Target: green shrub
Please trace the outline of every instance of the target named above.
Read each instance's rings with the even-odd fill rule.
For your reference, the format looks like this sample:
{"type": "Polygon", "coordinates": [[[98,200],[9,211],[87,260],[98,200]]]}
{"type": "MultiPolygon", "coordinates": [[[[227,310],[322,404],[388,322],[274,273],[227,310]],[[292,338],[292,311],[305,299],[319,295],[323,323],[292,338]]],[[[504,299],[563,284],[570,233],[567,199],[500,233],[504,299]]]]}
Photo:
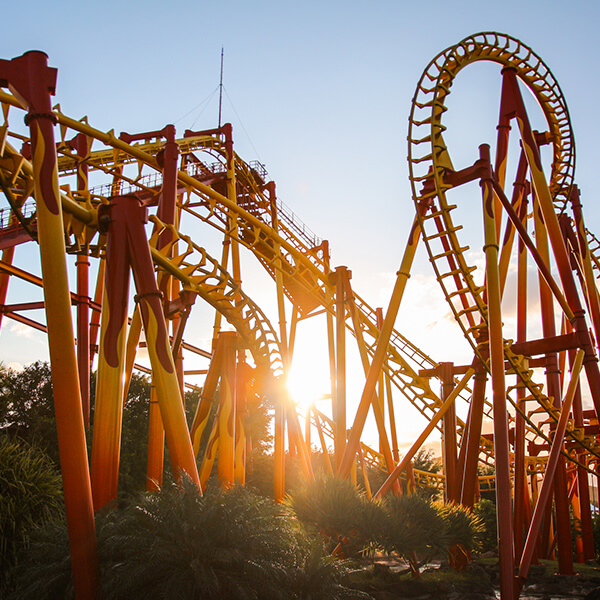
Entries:
{"type": "Polygon", "coordinates": [[[497,549],[497,533],[496,506],[492,501],[483,498],[473,506],[473,514],[481,520],[481,530],[479,535],[480,541],[480,552],[487,552],[497,549]]]}
{"type": "MultiPolygon", "coordinates": [[[[366,598],[370,596],[345,587],[341,582],[347,569],[341,564],[333,564],[321,554],[320,547],[311,546],[288,508],[237,486],[228,492],[211,486],[203,497],[189,481],[180,486],[173,485],[159,493],[142,495],[128,506],[101,511],[96,520],[101,576],[100,599],[115,600],[137,598],[148,600],[170,598],[248,600],[278,600],[366,598]]],[[[27,560],[19,570],[18,589],[13,600],[50,600],[73,597],[65,522],[57,522],[46,527],[32,544],[27,560]]]]}
{"type": "Polygon", "coordinates": [[[61,477],[41,450],[29,446],[23,442],[1,435],[0,440],[0,585],[7,583],[1,581],[17,563],[19,553],[27,547],[31,533],[39,526],[47,522],[53,515],[61,510],[63,503],[61,477]]]}
{"type": "Polygon", "coordinates": [[[294,512],[301,521],[314,527],[321,533],[332,540],[334,544],[343,543],[346,555],[351,551],[360,549],[379,538],[381,530],[384,526],[382,509],[379,504],[368,500],[350,481],[334,477],[320,477],[298,489],[289,498],[289,502],[294,512]],[[351,540],[352,548],[348,545],[351,540]]]}
{"type": "Polygon", "coordinates": [[[382,534],[381,539],[382,545],[388,553],[395,552],[400,556],[409,559],[414,552],[419,558],[427,558],[445,547],[445,522],[439,510],[428,500],[417,494],[403,494],[402,496],[388,495],[383,505],[387,525],[382,534]]]}
{"type": "Polygon", "coordinates": [[[482,519],[464,507],[453,503],[444,503],[438,502],[435,505],[444,523],[443,540],[445,546],[461,545],[465,550],[473,550],[479,546],[481,536],[484,531],[484,524],[482,519]]]}

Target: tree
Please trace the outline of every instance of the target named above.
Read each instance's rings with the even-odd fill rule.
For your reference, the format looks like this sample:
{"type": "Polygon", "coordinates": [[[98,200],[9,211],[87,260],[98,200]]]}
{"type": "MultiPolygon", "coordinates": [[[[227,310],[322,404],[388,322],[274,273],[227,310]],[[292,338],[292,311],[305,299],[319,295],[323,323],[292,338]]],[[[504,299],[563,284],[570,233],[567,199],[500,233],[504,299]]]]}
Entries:
{"type": "Polygon", "coordinates": [[[48,363],[38,361],[27,366],[21,371],[6,369],[0,370],[0,428],[4,431],[42,449],[45,453],[55,464],[59,465],[58,443],[54,410],[51,375],[48,363]]]}
{"type": "Polygon", "coordinates": [[[497,534],[496,505],[490,500],[483,498],[473,506],[473,511],[474,515],[479,518],[482,524],[482,530],[480,533],[480,550],[483,552],[494,550],[498,547],[497,534]]]}

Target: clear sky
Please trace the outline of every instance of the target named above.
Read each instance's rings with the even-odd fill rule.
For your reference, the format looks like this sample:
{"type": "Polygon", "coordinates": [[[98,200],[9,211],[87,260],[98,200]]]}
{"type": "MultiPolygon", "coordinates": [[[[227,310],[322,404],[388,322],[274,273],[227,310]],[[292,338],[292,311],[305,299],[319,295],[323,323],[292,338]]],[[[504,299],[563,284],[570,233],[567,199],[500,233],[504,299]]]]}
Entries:
{"type": "MultiPolygon", "coordinates": [[[[330,240],[333,266],[346,265],[352,270],[355,289],[372,305],[386,307],[414,212],[407,173],[406,150],[407,121],[412,97],[421,72],[439,51],[478,31],[499,31],[521,39],[541,56],[559,81],[570,109],[577,148],[577,177],[589,227],[600,234],[600,215],[594,189],[598,152],[596,126],[600,40],[598,29],[600,5],[593,1],[558,2],[553,0],[422,2],[386,1],[171,1],[38,2],[4,3],[0,58],[11,58],[31,49],[43,49],[59,72],[56,100],[66,114],[76,119],[86,115],[96,129],[134,132],[158,129],[173,122],[181,134],[186,128],[203,129],[217,125],[218,95],[201,105],[218,87],[221,46],[225,49],[225,90],[223,120],[233,122],[236,150],[246,160],[261,160],[276,183],[279,196],[320,237],[330,240]]],[[[440,333],[453,328],[423,251],[417,261],[398,328],[437,360],[471,361],[463,346],[440,333]]],[[[498,115],[499,77],[466,75],[459,98],[475,97],[491,115],[498,115]]],[[[465,158],[474,161],[479,143],[494,143],[494,139],[481,139],[473,116],[463,108],[465,158]]],[[[0,360],[12,362],[14,343],[0,336],[0,360]]]]}

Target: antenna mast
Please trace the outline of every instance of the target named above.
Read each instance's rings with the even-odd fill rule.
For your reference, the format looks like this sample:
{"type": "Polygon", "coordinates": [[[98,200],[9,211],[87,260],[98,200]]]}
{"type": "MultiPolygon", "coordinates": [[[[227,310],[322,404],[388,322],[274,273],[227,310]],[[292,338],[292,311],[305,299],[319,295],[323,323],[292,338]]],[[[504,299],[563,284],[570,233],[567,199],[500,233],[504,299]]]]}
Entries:
{"type": "Polygon", "coordinates": [[[222,106],[223,84],[223,75],[224,53],[224,49],[222,46],[221,57],[220,83],[219,87],[220,91],[219,96],[219,108],[218,125],[219,129],[221,126],[222,106]]]}

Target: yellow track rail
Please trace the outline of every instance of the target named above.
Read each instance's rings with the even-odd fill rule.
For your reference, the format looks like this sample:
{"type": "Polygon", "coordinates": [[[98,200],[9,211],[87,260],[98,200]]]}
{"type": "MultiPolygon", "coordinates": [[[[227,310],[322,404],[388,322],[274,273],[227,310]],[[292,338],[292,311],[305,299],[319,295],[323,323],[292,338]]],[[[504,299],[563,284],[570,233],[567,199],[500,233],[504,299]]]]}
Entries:
{"type": "MultiPolygon", "coordinates": [[[[408,148],[411,185],[424,240],[434,272],[457,322],[477,355],[485,362],[478,345],[477,334],[487,323],[487,308],[482,287],[476,284],[473,275],[476,267],[468,264],[465,254],[469,247],[460,243],[457,233],[463,228],[454,222],[453,212],[457,207],[448,200],[447,193],[452,187],[444,181],[445,172],[454,169],[444,138],[443,116],[447,109],[446,104],[454,79],[463,68],[478,61],[493,61],[505,67],[512,67],[535,96],[546,118],[553,145],[553,156],[550,188],[556,210],[563,212],[573,184],[575,151],[568,110],[559,86],[548,67],[531,49],[516,39],[497,33],[481,33],[469,37],[444,51],[431,61],[421,77],[414,95],[409,122],[408,148]],[[431,209],[423,216],[419,208],[425,200],[431,204],[431,209]]],[[[511,352],[512,340],[505,340],[505,356],[513,371],[530,392],[530,399],[535,399],[555,422],[559,413],[543,390],[543,386],[533,381],[534,372],[526,366],[524,357],[511,352]]],[[[567,435],[582,445],[592,454],[599,456],[600,451],[592,438],[585,438],[582,432],[570,426],[567,435]]],[[[524,415],[527,419],[530,433],[549,441],[548,437],[528,415],[524,415]]],[[[509,389],[509,398],[516,409],[516,403],[510,393],[516,387],[509,389]]],[[[488,404],[487,417],[492,418],[488,404]]]]}

